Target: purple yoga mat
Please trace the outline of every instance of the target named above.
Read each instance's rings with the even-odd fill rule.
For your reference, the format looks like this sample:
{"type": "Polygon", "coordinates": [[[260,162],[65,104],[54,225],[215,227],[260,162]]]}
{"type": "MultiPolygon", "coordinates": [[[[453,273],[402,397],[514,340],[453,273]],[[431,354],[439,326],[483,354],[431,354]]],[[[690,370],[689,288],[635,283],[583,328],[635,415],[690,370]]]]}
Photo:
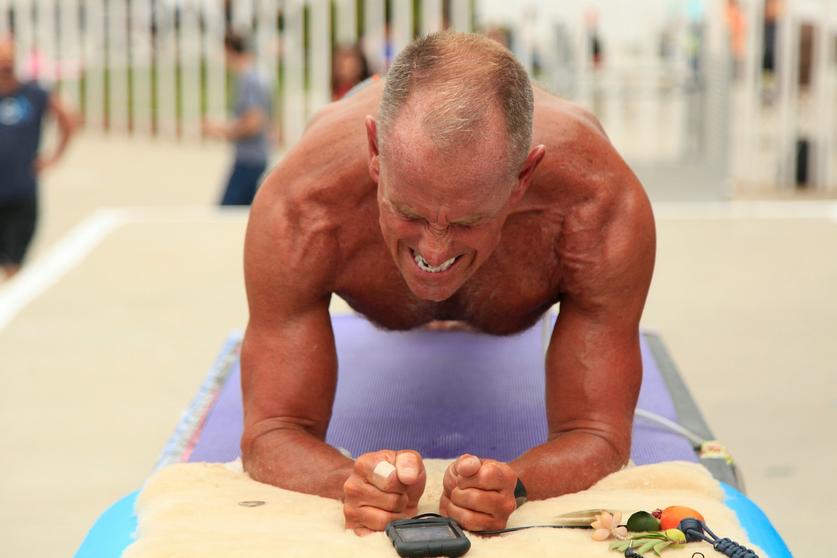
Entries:
{"type": "MultiPolygon", "coordinates": [[[[355,455],[380,449],[415,449],[427,458],[452,458],[466,452],[507,462],[546,439],[544,396],[544,339],[541,325],[513,337],[494,337],[463,332],[388,332],[379,330],[357,315],[333,317],[333,325],[339,362],[339,378],[332,419],[326,441],[355,455]]],[[[238,458],[242,421],[239,367],[236,363],[207,418],[188,461],[226,462],[238,458]]],[[[634,424],[632,457],[637,464],[676,460],[697,461],[688,440],[653,425],[634,424]]],[[[643,380],[638,407],[677,421],[677,416],[662,377],[644,338],[642,342],[643,380]]]]}

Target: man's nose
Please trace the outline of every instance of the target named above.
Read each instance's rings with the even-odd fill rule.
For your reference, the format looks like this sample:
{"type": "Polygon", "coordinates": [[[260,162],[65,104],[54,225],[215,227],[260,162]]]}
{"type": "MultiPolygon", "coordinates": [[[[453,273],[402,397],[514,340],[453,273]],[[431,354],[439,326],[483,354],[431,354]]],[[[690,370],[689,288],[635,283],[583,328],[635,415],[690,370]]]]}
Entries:
{"type": "Polygon", "coordinates": [[[443,229],[433,226],[426,228],[418,245],[418,250],[421,256],[432,266],[436,266],[440,265],[450,258],[449,252],[450,238],[447,229],[443,229]]]}

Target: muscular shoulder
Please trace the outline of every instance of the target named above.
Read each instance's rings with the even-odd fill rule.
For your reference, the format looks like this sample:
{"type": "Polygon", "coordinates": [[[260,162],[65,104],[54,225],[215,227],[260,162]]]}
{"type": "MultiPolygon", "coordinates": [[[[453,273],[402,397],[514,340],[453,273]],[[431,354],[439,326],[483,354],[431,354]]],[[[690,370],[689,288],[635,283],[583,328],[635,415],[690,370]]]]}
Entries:
{"type": "Polygon", "coordinates": [[[248,284],[266,281],[289,281],[308,286],[317,293],[326,293],[331,287],[339,262],[358,235],[354,229],[374,202],[374,185],[368,175],[363,106],[344,106],[337,103],[327,107],[313,118],[304,135],[269,174],[259,191],[251,210],[245,250],[245,273],[248,284]]]}
{"type": "Polygon", "coordinates": [[[547,156],[538,172],[540,194],[547,198],[560,222],[555,246],[561,268],[561,288],[563,295],[571,297],[579,304],[592,307],[600,306],[619,296],[644,298],[653,268],[655,245],[654,223],[650,204],[642,185],[612,145],[598,121],[592,114],[575,104],[552,97],[539,98],[540,106],[536,108],[536,142],[547,145],[547,156]]]}
{"type": "Polygon", "coordinates": [[[259,193],[268,205],[273,206],[279,203],[288,209],[299,211],[325,211],[339,215],[344,213],[344,209],[356,203],[357,199],[367,195],[372,184],[367,171],[367,145],[364,121],[367,114],[376,114],[379,95],[375,95],[376,91],[364,91],[362,95],[327,105],[312,117],[304,133],[268,177],[259,193]]]}

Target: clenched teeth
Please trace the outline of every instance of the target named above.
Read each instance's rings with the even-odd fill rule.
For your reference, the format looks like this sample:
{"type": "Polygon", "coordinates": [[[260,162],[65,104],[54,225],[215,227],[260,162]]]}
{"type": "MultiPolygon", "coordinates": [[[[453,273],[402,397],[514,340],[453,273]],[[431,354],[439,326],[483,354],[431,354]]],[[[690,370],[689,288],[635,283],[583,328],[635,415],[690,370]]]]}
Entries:
{"type": "Polygon", "coordinates": [[[452,266],[458,257],[458,256],[453,257],[438,266],[432,266],[419,254],[413,250],[414,259],[419,268],[423,271],[431,273],[437,273],[445,271],[452,266]]]}

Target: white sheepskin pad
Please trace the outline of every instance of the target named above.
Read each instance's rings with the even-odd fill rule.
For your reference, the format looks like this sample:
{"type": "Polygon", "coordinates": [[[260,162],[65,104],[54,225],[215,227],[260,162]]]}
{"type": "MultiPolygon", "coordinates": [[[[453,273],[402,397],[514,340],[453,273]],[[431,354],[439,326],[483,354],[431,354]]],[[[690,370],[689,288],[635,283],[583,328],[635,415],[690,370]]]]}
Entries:
{"type": "MultiPolygon", "coordinates": [[[[126,558],[233,558],[321,558],[325,557],[392,558],[397,555],[389,539],[381,532],[361,538],[344,529],[341,502],[288,491],[251,480],[238,463],[224,464],[193,463],[172,465],[161,470],[149,479],[137,501],[138,531],[136,541],[122,554],[126,558]],[[249,508],[238,504],[244,501],[265,501],[264,505],[249,508]]],[[[650,511],[672,505],[685,505],[700,511],[714,532],[750,546],[734,513],[724,505],[722,488],[701,465],[680,462],[673,462],[625,469],[606,478],[588,490],[547,500],[526,503],[510,517],[509,527],[549,523],[559,514],[595,508],[624,512],[623,522],[635,510],[650,511]]],[[[472,545],[467,558],[551,557],[594,558],[620,558],[621,553],[608,550],[608,543],[592,541],[590,530],[570,529],[532,529],[490,538],[469,535],[472,545]]],[[[443,473],[449,460],[425,460],[429,481],[418,512],[437,512],[443,473]]],[[[699,550],[708,558],[722,558],[707,543],[689,543],[678,548],[663,550],[663,557],[690,558],[699,550]]]]}

